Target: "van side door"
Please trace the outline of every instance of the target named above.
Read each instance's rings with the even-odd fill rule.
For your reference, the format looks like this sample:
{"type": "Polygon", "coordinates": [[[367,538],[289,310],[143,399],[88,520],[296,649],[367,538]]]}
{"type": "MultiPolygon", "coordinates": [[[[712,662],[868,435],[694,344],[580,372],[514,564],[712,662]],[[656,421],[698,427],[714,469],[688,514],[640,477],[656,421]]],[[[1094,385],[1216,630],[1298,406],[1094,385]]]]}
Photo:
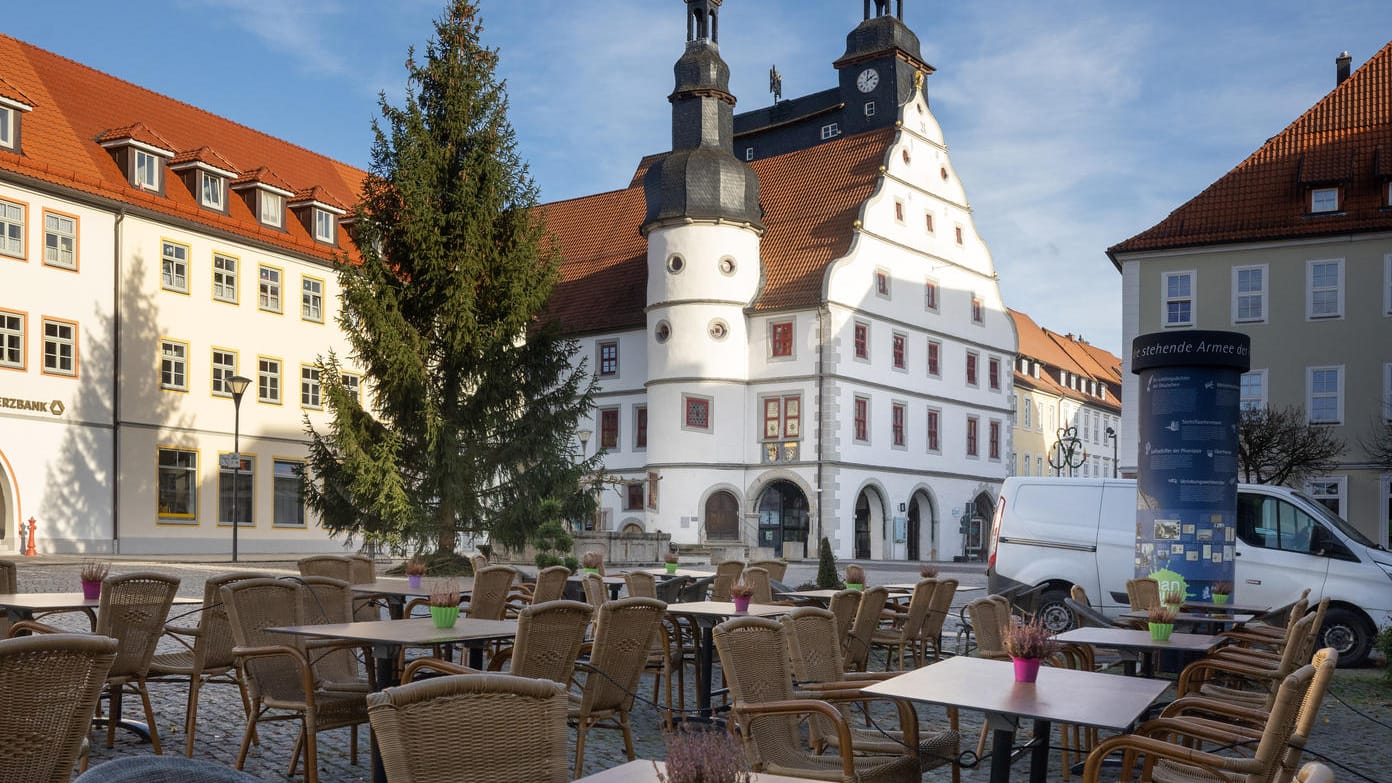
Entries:
{"type": "Polygon", "coordinates": [[[1240,492],[1238,497],[1236,570],[1234,603],[1251,606],[1280,606],[1294,600],[1305,587],[1311,588],[1311,601],[1318,600],[1323,592],[1328,573],[1330,559],[1311,553],[1311,545],[1318,538],[1319,521],[1286,499],[1254,492],[1240,492]]]}

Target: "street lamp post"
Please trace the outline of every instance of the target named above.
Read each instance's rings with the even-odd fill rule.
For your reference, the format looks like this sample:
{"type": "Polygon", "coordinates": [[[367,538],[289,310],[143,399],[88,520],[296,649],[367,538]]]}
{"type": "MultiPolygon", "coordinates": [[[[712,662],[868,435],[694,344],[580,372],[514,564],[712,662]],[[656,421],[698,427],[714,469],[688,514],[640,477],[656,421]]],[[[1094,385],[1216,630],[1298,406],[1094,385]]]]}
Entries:
{"type": "Polygon", "coordinates": [[[247,378],[237,374],[226,379],[225,383],[232,395],[234,403],[234,469],[232,495],[232,562],[238,562],[238,549],[239,521],[238,512],[240,467],[241,461],[239,442],[240,404],[243,396],[251,381],[247,378]]]}
{"type": "MultiPolygon", "coordinates": [[[[587,444],[593,434],[591,430],[582,430],[577,430],[576,435],[580,445],[580,462],[583,463],[587,458],[587,444]]],[[[586,528],[585,520],[580,520],[578,526],[578,531],[583,532],[586,528]]],[[[587,473],[586,480],[589,478],[587,473]]]]}
{"type": "Polygon", "coordinates": [[[1118,439],[1115,429],[1109,426],[1105,431],[1106,436],[1111,439],[1113,447],[1113,478],[1118,478],[1118,439]]]}

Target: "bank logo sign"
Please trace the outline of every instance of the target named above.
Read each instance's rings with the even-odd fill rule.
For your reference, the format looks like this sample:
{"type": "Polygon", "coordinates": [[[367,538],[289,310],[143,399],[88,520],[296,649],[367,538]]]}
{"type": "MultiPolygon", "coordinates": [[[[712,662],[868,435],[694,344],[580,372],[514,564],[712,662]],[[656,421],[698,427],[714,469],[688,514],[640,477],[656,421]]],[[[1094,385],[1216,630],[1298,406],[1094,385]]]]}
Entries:
{"type": "Polygon", "coordinates": [[[60,400],[44,401],[16,398],[0,397],[0,409],[5,409],[44,414],[50,414],[56,417],[62,416],[66,409],[65,404],[60,400]]]}

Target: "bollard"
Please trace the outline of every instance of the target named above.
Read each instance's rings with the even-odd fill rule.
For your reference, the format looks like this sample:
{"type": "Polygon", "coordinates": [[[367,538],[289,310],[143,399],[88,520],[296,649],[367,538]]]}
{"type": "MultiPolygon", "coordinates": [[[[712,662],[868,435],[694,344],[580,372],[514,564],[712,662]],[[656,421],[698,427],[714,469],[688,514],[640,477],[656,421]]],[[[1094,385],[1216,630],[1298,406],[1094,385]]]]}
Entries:
{"type": "Polygon", "coordinates": [[[27,546],[24,555],[27,556],[36,556],[37,552],[35,546],[35,529],[36,523],[35,519],[31,516],[28,521],[28,525],[29,529],[27,546]]]}

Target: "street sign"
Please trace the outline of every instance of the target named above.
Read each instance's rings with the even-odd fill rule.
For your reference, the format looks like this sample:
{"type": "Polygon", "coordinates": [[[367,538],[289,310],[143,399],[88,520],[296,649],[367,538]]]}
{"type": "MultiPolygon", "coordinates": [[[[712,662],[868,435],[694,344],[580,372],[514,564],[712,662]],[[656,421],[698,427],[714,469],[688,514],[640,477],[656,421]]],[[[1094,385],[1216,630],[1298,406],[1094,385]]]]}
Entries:
{"type": "MultiPolygon", "coordinates": [[[[219,455],[219,465],[221,469],[234,470],[238,469],[238,459],[239,455],[234,453],[228,453],[219,455]]],[[[243,461],[241,465],[241,469],[245,469],[249,466],[243,461]]]]}

